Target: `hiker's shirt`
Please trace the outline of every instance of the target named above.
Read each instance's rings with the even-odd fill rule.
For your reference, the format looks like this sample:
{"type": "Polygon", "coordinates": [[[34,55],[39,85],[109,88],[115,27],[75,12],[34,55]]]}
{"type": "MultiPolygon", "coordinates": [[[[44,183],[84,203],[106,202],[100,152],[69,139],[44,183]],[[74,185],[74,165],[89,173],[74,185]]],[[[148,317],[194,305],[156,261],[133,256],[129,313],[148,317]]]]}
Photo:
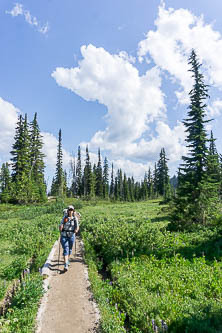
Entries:
{"type": "Polygon", "coordinates": [[[76,216],[70,217],[64,216],[61,221],[60,226],[63,225],[63,228],[61,232],[61,237],[72,237],[77,229],[79,228],[78,218],[76,216]],[[68,219],[67,223],[66,221],[65,223],[65,219],[68,219]]]}

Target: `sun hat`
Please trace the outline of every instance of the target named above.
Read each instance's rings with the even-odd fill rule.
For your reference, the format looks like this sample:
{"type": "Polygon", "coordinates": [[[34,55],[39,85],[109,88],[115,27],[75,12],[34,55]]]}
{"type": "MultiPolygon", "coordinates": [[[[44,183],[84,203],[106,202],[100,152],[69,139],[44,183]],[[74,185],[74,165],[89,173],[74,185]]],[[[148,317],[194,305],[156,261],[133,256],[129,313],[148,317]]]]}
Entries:
{"type": "Polygon", "coordinates": [[[74,206],[70,205],[68,206],[68,210],[74,210],[74,206]]]}

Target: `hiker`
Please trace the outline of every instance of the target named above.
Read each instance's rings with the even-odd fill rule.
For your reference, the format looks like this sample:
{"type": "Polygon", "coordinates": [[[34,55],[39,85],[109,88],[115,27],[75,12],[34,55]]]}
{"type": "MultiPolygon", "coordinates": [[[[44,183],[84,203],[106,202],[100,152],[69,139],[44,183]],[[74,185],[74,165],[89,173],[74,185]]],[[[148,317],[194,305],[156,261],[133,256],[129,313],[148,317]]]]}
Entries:
{"type": "Polygon", "coordinates": [[[72,252],[73,245],[75,241],[75,235],[78,233],[79,229],[79,225],[77,216],[75,215],[75,211],[74,206],[70,205],[69,207],[68,205],[67,215],[64,215],[62,219],[60,224],[59,229],[61,233],[61,237],[60,240],[63,248],[64,264],[64,271],[68,270],[70,256],[72,252]]]}

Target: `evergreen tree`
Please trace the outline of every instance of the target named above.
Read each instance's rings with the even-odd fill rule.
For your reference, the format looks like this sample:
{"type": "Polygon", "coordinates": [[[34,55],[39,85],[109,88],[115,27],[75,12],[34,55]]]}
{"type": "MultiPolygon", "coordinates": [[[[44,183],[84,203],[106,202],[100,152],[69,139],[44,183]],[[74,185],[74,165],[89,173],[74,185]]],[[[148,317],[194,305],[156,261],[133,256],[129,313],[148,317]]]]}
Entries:
{"type": "Polygon", "coordinates": [[[98,149],[98,161],[96,173],[96,196],[101,197],[103,197],[103,178],[102,167],[101,160],[100,149],[98,149]]]}
{"type": "Polygon", "coordinates": [[[133,177],[129,178],[131,177],[128,178],[128,183],[129,193],[130,201],[134,202],[135,198],[134,191],[134,179],[133,177]]]}
{"type": "Polygon", "coordinates": [[[118,178],[116,175],[115,179],[114,188],[114,194],[115,200],[119,200],[119,196],[118,185],[118,178]]]}
{"type": "Polygon", "coordinates": [[[91,193],[92,197],[95,197],[96,189],[96,173],[97,167],[96,169],[96,164],[94,163],[92,171],[92,188],[91,193]]]}
{"type": "Polygon", "coordinates": [[[163,196],[164,192],[164,172],[165,174],[164,165],[164,160],[163,151],[161,148],[160,157],[160,158],[158,162],[157,163],[157,190],[159,195],[163,196]]]}
{"type": "Polygon", "coordinates": [[[140,193],[141,187],[139,182],[137,181],[134,186],[134,197],[136,201],[139,201],[140,199],[140,193]]]}
{"type": "Polygon", "coordinates": [[[128,184],[127,177],[125,173],[124,172],[123,183],[123,197],[124,201],[130,201],[130,196],[128,184]]]}
{"type": "Polygon", "coordinates": [[[12,149],[11,153],[13,157],[11,158],[12,164],[12,180],[14,183],[21,173],[21,153],[23,145],[23,122],[22,115],[20,115],[18,119],[17,125],[15,131],[14,144],[12,145],[12,149]]]}
{"type": "Polygon", "coordinates": [[[80,198],[81,197],[83,193],[82,188],[82,175],[81,158],[81,149],[79,145],[78,150],[77,162],[76,169],[76,188],[77,194],[80,198]]]}
{"type": "Polygon", "coordinates": [[[122,170],[120,169],[118,169],[117,174],[117,188],[118,194],[118,198],[121,202],[124,198],[123,193],[123,183],[122,170]]]}
{"type": "Polygon", "coordinates": [[[20,116],[17,124],[14,145],[13,143],[11,154],[13,155],[12,159],[12,178],[11,197],[13,201],[20,203],[28,203],[30,200],[32,187],[31,184],[31,174],[30,145],[30,139],[28,127],[27,114],[24,119],[20,116]]]}
{"type": "Polygon", "coordinates": [[[57,150],[57,156],[56,171],[54,179],[54,184],[55,192],[52,194],[60,197],[66,194],[64,190],[64,182],[65,182],[63,169],[62,166],[63,162],[62,161],[63,152],[62,154],[62,139],[61,128],[59,131],[59,136],[57,150]]]}
{"type": "Polygon", "coordinates": [[[162,147],[160,154],[160,158],[157,165],[157,185],[158,193],[162,196],[163,196],[165,200],[170,198],[171,194],[171,189],[168,172],[167,160],[164,147],[163,149],[162,147]]]}
{"type": "Polygon", "coordinates": [[[71,182],[71,186],[70,188],[71,194],[74,198],[77,194],[77,186],[76,173],[76,169],[75,158],[74,156],[70,162],[70,166],[71,182]]]}
{"type": "Polygon", "coordinates": [[[92,194],[92,171],[90,159],[88,148],[88,144],[86,147],[86,157],[84,171],[84,196],[90,197],[92,194]]]}
{"type": "Polygon", "coordinates": [[[147,178],[148,184],[148,198],[153,198],[153,182],[152,177],[151,170],[149,167],[148,174],[148,180],[147,178]]]}
{"type": "Polygon", "coordinates": [[[148,177],[147,173],[145,173],[143,183],[142,181],[141,188],[141,199],[146,200],[147,200],[148,196],[148,177]]]}
{"type": "Polygon", "coordinates": [[[187,137],[186,140],[190,155],[182,157],[183,163],[180,168],[179,182],[177,192],[177,196],[174,201],[174,208],[172,216],[174,221],[177,221],[185,225],[193,223],[200,223],[205,224],[211,217],[216,208],[215,204],[218,197],[218,187],[217,189],[207,174],[208,155],[207,142],[208,141],[206,132],[205,125],[209,120],[205,120],[206,114],[205,108],[206,108],[205,100],[209,97],[207,87],[204,83],[203,75],[200,72],[201,65],[198,60],[195,51],[192,50],[189,61],[194,82],[193,88],[190,92],[190,102],[188,116],[183,122],[186,128],[187,137]]]}
{"type": "Polygon", "coordinates": [[[112,162],[111,176],[110,191],[110,198],[113,199],[114,197],[114,184],[115,186],[114,181],[114,175],[113,164],[112,162]]]}
{"type": "Polygon", "coordinates": [[[158,180],[157,167],[156,162],[154,166],[153,177],[153,192],[154,198],[157,198],[158,196],[158,180]]]}
{"type": "Polygon", "coordinates": [[[215,188],[218,188],[218,195],[221,195],[221,175],[220,158],[216,148],[215,141],[217,139],[214,139],[212,130],[211,132],[210,143],[208,156],[207,157],[207,173],[208,181],[213,184],[215,188]]]}
{"type": "Polygon", "coordinates": [[[63,193],[64,195],[69,197],[68,181],[67,171],[65,169],[63,172],[63,193]]]}
{"type": "Polygon", "coordinates": [[[43,145],[42,138],[37,120],[37,113],[35,113],[34,118],[30,125],[30,136],[31,140],[30,145],[30,155],[31,171],[32,193],[32,201],[46,201],[47,197],[46,196],[46,185],[44,179],[44,171],[45,167],[43,159],[44,158],[44,154],[42,152],[43,145]]]}
{"type": "Polygon", "coordinates": [[[103,195],[104,199],[107,199],[109,194],[109,170],[107,157],[106,156],[104,160],[103,171],[103,195]]]}
{"type": "Polygon", "coordinates": [[[5,163],[3,163],[1,168],[0,175],[0,187],[1,191],[0,195],[1,201],[2,202],[6,203],[10,201],[10,194],[11,178],[9,168],[9,166],[7,162],[5,163]]]}
{"type": "Polygon", "coordinates": [[[57,191],[57,187],[55,182],[55,178],[53,176],[52,181],[50,194],[51,196],[55,196],[57,191]]]}

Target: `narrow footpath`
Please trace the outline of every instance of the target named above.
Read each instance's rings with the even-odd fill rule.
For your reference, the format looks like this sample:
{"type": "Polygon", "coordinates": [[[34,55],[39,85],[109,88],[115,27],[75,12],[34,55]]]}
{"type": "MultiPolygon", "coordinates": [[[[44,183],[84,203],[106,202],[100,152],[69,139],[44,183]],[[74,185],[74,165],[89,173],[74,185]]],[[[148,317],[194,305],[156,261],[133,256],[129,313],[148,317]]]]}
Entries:
{"type": "Polygon", "coordinates": [[[58,264],[59,242],[58,243],[53,257],[50,264],[49,269],[50,275],[48,279],[49,288],[42,301],[37,318],[38,326],[35,333],[77,333],[96,332],[98,324],[99,316],[98,311],[90,293],[87,269],[86,265],[84,264],[82,250],[79,239],[77,239],[76,246],[76,255],[75,252],[75,246],[74,246],[69,268],[68,272],[64,272],[64,268],[62,252],[62,246],[60,249],[60,253],[59,266],[58,264]]]}

